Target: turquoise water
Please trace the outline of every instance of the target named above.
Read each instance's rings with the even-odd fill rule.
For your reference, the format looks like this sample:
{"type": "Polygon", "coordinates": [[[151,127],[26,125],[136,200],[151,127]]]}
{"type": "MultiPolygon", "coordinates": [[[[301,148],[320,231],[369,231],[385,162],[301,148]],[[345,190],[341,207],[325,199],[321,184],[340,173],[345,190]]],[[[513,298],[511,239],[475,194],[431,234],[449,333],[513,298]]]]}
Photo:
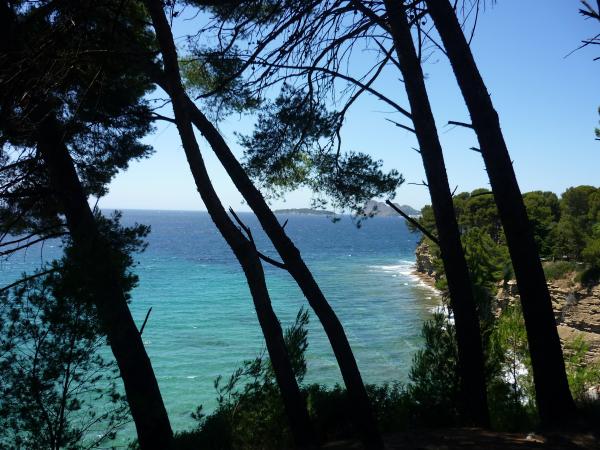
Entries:
{"type": "MultiPolygon", "coordinates": [[[[255,357],[264,347],[258,324],[244,276],[236,260],[205,212],[124,211],[124,223],[138,222],[152,225],[148,249],[137,257],[140,283],[133,293],[131,308],[137,323],[141,324],[148,308],[153,308],[143,335],[174,429],[179,430],[194,426],[190,414],[201,403],[208,412],[216,405],[213,381],[218,375],[228,376],[243,360],[255,357]]],[[[405,381],[413,354],[420,344],[420,327],[438,301],[437,295],[411,274],[418,236],[408,232],[403,219],[394,217],[370,219],[359,229],[347,217],[334,224],[327,217],[291,215],[279,217],[290,221],[286,227],[343,324],[366,382],[405,381]]],[[[331,385],[342,380],[325,335],[316,317],[312,313],[309,329],[308,370],[306,381],[331,385]]],[[[270,266],[265,268],[274,308],[284,326],[289,325],[306,302],[291,277],[279,269],[270,266]]],[[[3,283],[60,252],[55,242],[3,262],[1,276],[3,283]]],[[[252,228],[258,248],[276,258],[253,214],[240,214],[242,220],[252,228]]]]}

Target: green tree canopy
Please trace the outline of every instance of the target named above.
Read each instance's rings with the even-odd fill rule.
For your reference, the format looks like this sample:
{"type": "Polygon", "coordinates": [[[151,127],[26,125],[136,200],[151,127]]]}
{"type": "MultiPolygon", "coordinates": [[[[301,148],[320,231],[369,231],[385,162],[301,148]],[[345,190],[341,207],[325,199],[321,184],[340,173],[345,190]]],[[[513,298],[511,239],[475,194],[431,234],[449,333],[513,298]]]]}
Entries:
{"type": "Polygon", "coordinates": [[[316,195],[315,205],[325,205],[330,201],[333,206],[342,209],[347,208],[359,214],[364,213],[364,206],[367,201],[382,195],[393,198],[397,187],[403,182],[402,176],[394,169],[385,174],[382,169],[382,161],[373,160],[368,154],[353,152],[340,153],[338,138],[340,115],[334,112],[330,112],[321,104],[316,102],[305,92],[284,84],[279,96],[259,113],[254,131],[251,136],[240,136],[240,142],[245,149],[246,167],[252,177],[272,192],[281,193],[304,186],[310,188],[316,195]]]}
{"type": "Polygon", "coordinates": [[[561,197],[560,203],[561,217],[551,237],[554,242],[554,255],[560,258],[567,256],[572,259],[581,260],[583,252],[594,233],[594,230],[600,220],[600,189],[592,186],[578,186],[567,189],[561,197]]]}
{"type": "Polygon", "coordinates": [[[53,114],[62,126],[63,136],[87,194],[98,197],[106,194],[106,186],[118,170],[125,169],[131,160],[148,156],[152,149],[139,140],[152,130],[152,107],[144,97],[154,88],[141,66],[152,62],[151,36],[146,29],[143,9],[137,3],[115,1],[101,2],[11,2],[9,13],[11,25],[7,45],[0,55],[0,182],[2,189],[0,204],[0,221],[3,232],[15,234],[28,231],[42,234],[60,227],[61,223],[54,200],[49,195],[50,189],[36,147],[39,122],[49,114],[53,114]]]}

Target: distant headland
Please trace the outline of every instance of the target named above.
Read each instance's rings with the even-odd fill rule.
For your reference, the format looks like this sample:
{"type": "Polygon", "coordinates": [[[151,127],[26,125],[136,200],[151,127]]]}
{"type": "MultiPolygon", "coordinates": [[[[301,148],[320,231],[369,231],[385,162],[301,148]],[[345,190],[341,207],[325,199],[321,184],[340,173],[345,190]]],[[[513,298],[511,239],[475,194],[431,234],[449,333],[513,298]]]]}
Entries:
{"type": "MultiPolygon", "coordinates": [[[[385,203],[372,200],[365,204],[365,214],[382,217],[396,216],[399,214],[385,203]]],[[[288,209],[280,209],[274,210],[274,213],[279,214],[302,215],[312,215],[329,216],[338,215],[340,214],[329,210],[325,210],[309,208],[290,208],[288,209]]],[[[409,216],[420,216],[420,212],[414,208],[408,205],[399,205],[395,203],[393,204],[396,206],[409,216]]]]}
{"type": "Polygon", "coordinates": [[[305,215],[323,215],[328,216],[336,214],[333,211],[308,208],[291,208],[289,209],[279,209],[272,211],[276,214],[284,214],[305,215]]]}
{"type": "MultiPolygon", "coordinates": [[[[394,216],[398,216],[398,213],[392,208],[385,203],[372,200],[365,205],[365,213],[371,215],[383,217],[394,216]]],[[[421,216],[421,212],[408,205],[399,205],[396,203],[392,203],[407,215],[410,216],[421,216]]]]}

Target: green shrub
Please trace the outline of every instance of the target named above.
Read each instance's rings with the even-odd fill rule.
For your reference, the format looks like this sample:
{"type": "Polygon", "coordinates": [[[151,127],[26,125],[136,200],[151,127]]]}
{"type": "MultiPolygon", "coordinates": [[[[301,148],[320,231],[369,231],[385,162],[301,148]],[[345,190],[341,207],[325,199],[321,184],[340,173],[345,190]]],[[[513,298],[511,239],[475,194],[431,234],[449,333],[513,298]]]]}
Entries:
{"type": "Polygon", "coordinates": [[[402,430],[408,427],[414,421],[412,412],[414,409],[414,403],[405,386],[397,382],[392,384],[374,385],[367,385],[366,387],[380,431],[385,432],[402,430]]]}
{"type": "Polygon", "coordinates": [[[434,426],[456,424],[458,419],[459,383],[457,372],[457,351],[455,331],[454,325],[449,322],[444,314],[435,313],[432,319],[424,323],[422,330],[422,335],[424,339],[424,347],[416,353],[409,375],[410,383],[407,388],[412,404],[414,421],[434,426]]]}
{"type": "Polygon", "coordinates": [[[520,304],[510,305],[503,310],[491,329],[488,350],[488,365],[493,365],[494,369],[488,380],[488,392],[491,422],[493,427],[497,429],[513,431],[529,429],[535,425],[537,418],[530,358],[524,320],[522,314],[520,304]]]}
{"type": "Polygon", "coordinates": [[[589,346],[582,334],[578,334],[574,339],[570,340],[565,343],[565,363],[569,385],[573,398],[577,401],[586,401],[586,389],[600,384],[600,364],[596,363],[587,363],[585,359],[589,346]]]}
{"type": "MultiPolygon", "coordinates": [[[[220,450],[233,449],[279,449],[292,448],[293,444],[279,391],[268,359],[263,353],[253,360],[247,361],[225,381],[220,376],[215,382],[218,398],[218,407],[212,414],[204,415],[201,408],[193,415],[198,421],[198,429],[176,434],[176,448],[182,450],[200,448],[220,450]]],[[[400,384],[366,385],[367,391],[381,432],[399,431],[411,427],[430,427],[460,425],[458,405],[459,399],[459,380],[457,374],[457,352],[454,326],[445,314],[437,313],[422,326],[423,348],[416,353],[409,375],[410,381],[406,387],[400,384]]],[[[487,324],[484,331],[484,341],[489,408],[493,428],[512,431],[530,429],[537,424],[537,417],[531,368],[523,319],[519,305],[511,305],[494,321],[487,324]]],[[[353,420],[353,405],[344,387],[337,385],[330,387],[317,384],[300,385],[317,439],[322,443],[338,440],[358,438],[353,420]]],[[[566,362],[570,385],[574,395],[581,403],[585,390],[589,385],[600,381],[600,370],[584,365],[585,343],[576,339],[570,345],[573,350],[566,362]]],[[[293,358],[299,381],[303,379],[306,369],[304,357],[307,348],[306,329],[308,315],[301,310],[294,325],[286,331],[286,343],[293,358]]],[[[595,418],[600,409],[597,405],[587,402],[586,407],[595,418]]]]}
{"type": "MultiPolygon", "coordinates": [[[[600,267],[600,236],[600,231],[596,231],[595,236],[589,239],[585,247],[582,252],[582,256],[583,260],[590,264],[591,267],[600,267]]],[[[600,228],[599,224],[596,228],[600,228]]]]}
{"type": "MultiPolygon", "coordinates": [[[[486,321],[482,326],[486,378],[488,389],[488,402],[492,428],[511,431],[529,429],[536,423],[536,412],[533,400],[533,385],[530,375],[526,335],[523,320],[518,306],[507,308],[498,320],[486,321]]],[[[411,383],[407,387],[406,409],[408,410],[407,422],[412,425],[430,427],[459,425],[459,378],[457,374],[457,351],[454,325],[442,314],[435,314],[432,320],[425,323],[423,327],[424,347],[415,356],[410,374],[411,383]]]]}
{"type": "Polygon", "coordinates": [[[322,385],[314,384],[303,388],[307,393],[307,404],[311,420],[318,439],[322,442],[329,440],[335,440],[354,435],[352,424],[352,406],[345,389],[337,383],[332,389],[322,385]]]}
{"type": "MultiPolygon", "coordinates": [[[[214,383],[217,394],[218,405],[215,411],[208,415],[204,414],[201,407],[192,415],[199,423],[195,430],[178,433],[175,437],[175,448],[182,450],[195,448],[218,449],[277,449],[292,448],[293,444],[284,408],[269,360],[263,352],[253,360],[246,361],[226,380],[219,376],[214,383]]],[[[358,437],[352,416],[354,407],[347,395],[346,389],[339,385],[330,388],[319,384],[301,385],[306,371],[305,353],[308,346],[307,337],[308,313],[302,309],[298,314],[296,321],[285,333],[285,340],[302,393],[305,397],[310,418],[317,437],[321,442],[358,437]]],[[[367,393],[373,406],[373,410],[382,432],[406,428],[409,416],[409,396],[400,384],[366,385],[367,393]]]]}
{"type": "Polygon", "coordinates": [[[580,283],[584,287],[590,288],[600,284],[600,267],[588,267],[583,270],[576,275],[575,281],[580,283]]]}
{"type": "Polygon", "coordinates": [[[553,280],[565,278],[569,274],[577,271],[577,263],[570,261],[555,261],[553,262],[548,262],[544,264],[544,272],[547,280],[553,280]]]}

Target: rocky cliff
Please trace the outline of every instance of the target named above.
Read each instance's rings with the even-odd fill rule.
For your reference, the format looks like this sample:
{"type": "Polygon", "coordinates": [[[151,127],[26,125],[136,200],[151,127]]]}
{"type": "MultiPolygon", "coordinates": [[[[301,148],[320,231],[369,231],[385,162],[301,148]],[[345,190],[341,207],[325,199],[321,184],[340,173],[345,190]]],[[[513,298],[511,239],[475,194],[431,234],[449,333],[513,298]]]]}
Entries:
{"type": "MultiPolygon", "coordinates": [[[[600,361],[600,284],[591,288],[583,287],[578,283],[574,282],[573,277],[570,276],[564,279],[550,281],[548,284],[559,335],[563,343],[573,339],[578,335],[582,336],[589,346],[589,350],[586,356],[587,361],[600,361]]],[[[500,306],[520,300],[515,280],[511,280],[499,289],[497,296],[498,302],[500,306]]]]}
{"type": "MultiPolygon", "coordinates": [[[[559,335],[563,343],[573,339],[578,335],[582,336],[589,346],[589,350],[586,356],[587,361],[600,361],[600,285],[589,288],[585,287],[574,281],[574,275],[569,275],[563,279],[549,281],[548,286],[551,297],[559,335]]],[[[426,243],[421,243],[415,251],[416,259],[416,270],[419,274],[429,277],[433,283],[436,275],[430,250],[426,243]]],[[[511,303],[520,300],[516,281],[512,280],[499,286],[496,298],[499,310],[511,303]]]]}
{"type": "Polygon", "coordinates": [[[435,279],[435,269],[432,260],[431,250],[429,246],[426,242],[422,242],[422,243],[418,245],[415,251],[416,263],[416,270],[418,273],[426,275],[435,279]]]}
{"type": "MultiPolygon", "coordinates": [[[[398,213],[384,202],[379,202],[374,200],[370,200],[365,204],[364,208],[365,214],[369,215],[373,215],[381,217],[398,216],[398,213]]],[[[400,209],[406,214],[412,217],[419,217],[421,212],[408,205],[399,205],[396,203],[393,204],[400,209]]]]}

